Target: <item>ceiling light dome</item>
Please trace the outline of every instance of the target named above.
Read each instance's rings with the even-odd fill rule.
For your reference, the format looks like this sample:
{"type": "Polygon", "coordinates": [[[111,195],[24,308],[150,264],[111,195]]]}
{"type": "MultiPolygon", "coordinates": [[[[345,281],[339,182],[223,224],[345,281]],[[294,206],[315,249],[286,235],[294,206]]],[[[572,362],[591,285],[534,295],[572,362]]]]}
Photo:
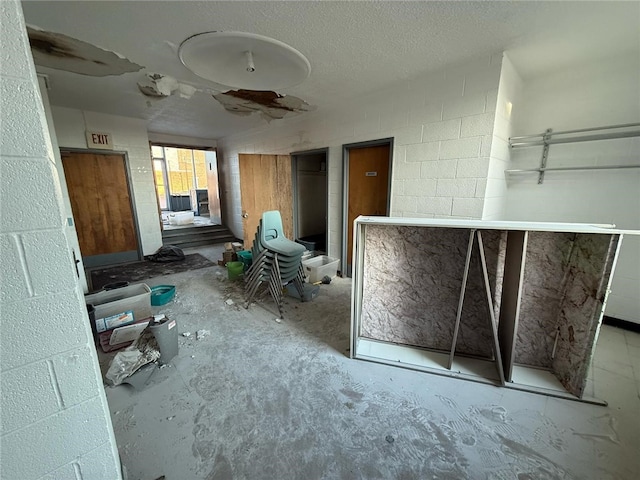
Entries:
{"type": "Polygon", "coordinates": [[[278,40],[255,34],[243,32],[205,32],[188,37],[179,47],[178,54],[182,63],[195,74],[203,78],[230,88],[252,90],[279,90],[302,83],[310,75],[310,64],[306,57],[292,47],[278,40]]]}

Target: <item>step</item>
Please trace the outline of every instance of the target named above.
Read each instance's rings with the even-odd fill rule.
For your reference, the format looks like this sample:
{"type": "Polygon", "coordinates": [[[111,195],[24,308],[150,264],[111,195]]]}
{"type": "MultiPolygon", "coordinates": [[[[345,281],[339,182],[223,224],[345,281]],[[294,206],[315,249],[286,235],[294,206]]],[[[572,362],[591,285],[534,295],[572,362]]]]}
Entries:
{"type": "Polygon", "coordinates": [[[163,245],[173,245],[182,248],[218,244],[228,242],[233,242],[238,241],[227,227],[216,225],[218,226],[194,227],[171,230],[163,232],[163,245]]]}
{"type": "Polygon", "coordinates": [[[181,236],[187,234],[202,234],[215,232],[219,232],[231,234],[230,230],[226,227],[218,225],[212,225],[210,226],[206,226],[190,227],[174,229],[167,230],[163,230],[162,234],[163,238],[168,238],[176,236],[181,236]]]}

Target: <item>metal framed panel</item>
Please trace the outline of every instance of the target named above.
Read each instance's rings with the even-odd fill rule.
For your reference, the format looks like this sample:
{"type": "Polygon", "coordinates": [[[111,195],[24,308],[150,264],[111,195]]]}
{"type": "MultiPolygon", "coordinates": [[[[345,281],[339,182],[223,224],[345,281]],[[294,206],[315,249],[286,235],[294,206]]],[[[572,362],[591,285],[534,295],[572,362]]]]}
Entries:
{"type": "MultiPolygon", "coordinates": [[[[584,379],[600,325],[604,304],[619,250],[622,233],[639,235],[640,232],[616,230],[600,226],[577,224],[559,224],[524,222],[490,222],[374,217],[361,217],[354,222],[353,273],[351,315],[351,358],[390,365],[566,399],[606,406],[604,401],[584,397],[583,392],[570,387],[550,369],[517,364],[514,360],[520,305],[523,292],[524,272],[529,232],[562,232],[561,238],[572,232],[597,234],[581,243],[583,260],[575,260],[585,267],[585,271],[572,269],[572,274],[577,277],[566,285],[583,286],[582,277],[600,279],[595,300],[601,302],[595,310],[588,306],[577,311],[573,322],[582,322],[581,327],[587,340],[580,345],[585,358],[575,370],[575,375],[584,379]],[[482,301],[489,310],[492,343],[494,358],[480,358],[458,354],[452,357],[451,353],[413,344],[400,343],[370,336],[363,328],[366,305],[375,306],[370,301],[364,302],[368,281],[385,282],[385,275],[367,277],[367,259],[375,258],[390,245],[387,233],[381,236],[383,226],[398,227],[441,227],[445,229],[476,229],[477,244],[479,249],[483,290],[482,301]],[[482,233],[486,230],[499,230],[506,238],[506,242],[501,241],[499,254],[504,260],[499,316],[501,321],[496,320],[497,295],[491,293],[490,276],[482,233]],[[590,252],[594,249],[601,253],[592,261],[590,252]],[[603,250],[605,242],[608,246],[608,254],[603,250]],[[374,237],[367,241],[367,231],[374,237]],[[374,251],[367,252],[373,245],[374,251]]],[[[456,259],[454,263],[459,268],[465,248],[458,244],[450,253],[456,259]]],[[[559,355],[572,357],[561,361],[574,362],[574,352],[563,353],[560,339],[558,347],[559,355]]],[[[393,246],[397,249],[411,249],[411,259],[415,259],[417,251],[414,244],[405,246],[393,246]]],[[[442,326],[451,325],[452,317],[444,315],[436,324],[442,326]]],[[[450,299],[449,312],[455,312],[456,299],[460,309],[458,296],[450,299]]],[[[434,249],[434,255],[448,255],[447,249],[434,249]]],[[[412,243],[424,238],[417,234],[410,236],[412,243]]],[[[462,282],[458,274],[455,280],[462,292],[462,282]]],[[[427,287],[423,295],[430,295],[427,287]]]]}

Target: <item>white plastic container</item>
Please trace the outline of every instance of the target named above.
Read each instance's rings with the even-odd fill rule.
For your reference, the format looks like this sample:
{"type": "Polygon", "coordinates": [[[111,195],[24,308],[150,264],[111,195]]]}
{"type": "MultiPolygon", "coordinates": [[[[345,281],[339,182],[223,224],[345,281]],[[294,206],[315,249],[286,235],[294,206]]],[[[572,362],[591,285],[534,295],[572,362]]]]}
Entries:
{"type": "Polygon", "coordinates": [[[340,260],[324,255],[314,257],[308,260],[303,260],[302,262],[305,274],[309,277],[309,283],[314,283],[322,280],[323,276],[328,276],[333,279],[337,274],[338,265],[340,260]]]}
{"type": "Polygon", "coordinates": [[[168,217],[170,225],[186,225],[194,223],[194,211],[185,211],[183,212],[170,213],[168,217]]]}
{"type": "Polygon", "coordinates": [[[133,312],[134,321],[152,316],[151,303],[151,290],[149,286],[143,283],[138,284],[133,284],[125,287],[99,292],[85,296],[85,303],[94,306],[96,323],[101,319],[129,311],[133,312]]]}

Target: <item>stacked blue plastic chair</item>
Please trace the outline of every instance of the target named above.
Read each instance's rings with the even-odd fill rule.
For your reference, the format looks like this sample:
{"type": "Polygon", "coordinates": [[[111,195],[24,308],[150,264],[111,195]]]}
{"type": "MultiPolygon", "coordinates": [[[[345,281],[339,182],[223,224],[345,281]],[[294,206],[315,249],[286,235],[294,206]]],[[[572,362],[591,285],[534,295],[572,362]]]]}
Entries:
{"type": "Polygon", "coordinates": [[[252,246],[253,264],[244,275],[246,298],[245,308],[248,308],[262,284],[266,282],[270,293],[277,305],[280,316],[282,318],[283,287],[292,281],[302,300],[304,293],[304,271],[302,265],[302,256],[305,251],[305,247],[288,239],[284,235],[281,216],[278,210],[263,212],[252,246]]]}

